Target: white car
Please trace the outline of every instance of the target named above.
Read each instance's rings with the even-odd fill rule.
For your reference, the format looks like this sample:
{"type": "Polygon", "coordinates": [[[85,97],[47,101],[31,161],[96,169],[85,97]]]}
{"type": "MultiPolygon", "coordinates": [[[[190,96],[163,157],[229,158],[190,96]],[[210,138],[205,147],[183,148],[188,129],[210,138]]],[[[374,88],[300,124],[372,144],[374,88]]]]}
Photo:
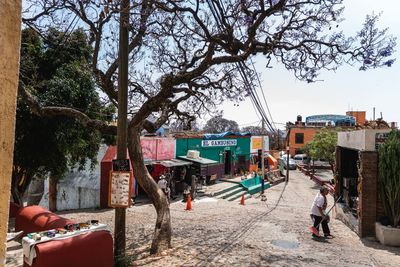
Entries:
{"type": "MultiPolygon", "coordinates": [[[[287,169],[287,164],[288,166],[287,161],[287,157],[288,156],[284,155],[279,159],[278,163],[285,169],[287,169]]],[[[293,159],[289,157],[289,167],[288,169],[291,170],[295,170],[297,168],[297,164],[296,163],[293,159]]]]}
{"type": "Polygon", "coordinates": [[[310,160],[310,158],[305,154],[296,154],[294,157],[294,162],[295,160],[296,164],[308,164],[310,160]]]}

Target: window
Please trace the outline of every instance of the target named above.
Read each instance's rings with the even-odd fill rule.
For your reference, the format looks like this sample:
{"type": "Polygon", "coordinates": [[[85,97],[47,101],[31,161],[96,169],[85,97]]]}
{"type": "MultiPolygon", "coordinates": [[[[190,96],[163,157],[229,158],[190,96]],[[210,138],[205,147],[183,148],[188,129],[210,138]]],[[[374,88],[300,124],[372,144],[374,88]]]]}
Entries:
{"type": "Polygon", "coordinates": [[[296,133],[295,136],[295,144],[303,144],[304,142],[304,133],[296,133]]]}

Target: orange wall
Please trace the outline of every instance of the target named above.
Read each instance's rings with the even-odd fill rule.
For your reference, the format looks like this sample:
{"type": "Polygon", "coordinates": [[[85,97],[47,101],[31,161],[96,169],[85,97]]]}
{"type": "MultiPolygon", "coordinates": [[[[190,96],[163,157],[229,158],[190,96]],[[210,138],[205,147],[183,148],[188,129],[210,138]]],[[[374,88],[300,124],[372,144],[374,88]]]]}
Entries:
{"type": "Polygon", "coordinates": [[[290,141],[289,139],[290,145],[290,155],[293,156],[295,155],[295,150],[301,148],[303,148],[305,144],[313,140],[313,139],[315,135],[321,128],[317,127],[292,127],[290,130],[290,137],[289,135],[290,141]],[[295,134],[298,133],[304,133],[304,142],[301,144],[296,144],[295,141],[295,134]]]}
{"type": "Polygon", "coordinates": [[[366,112],[364,111],[349,111],[345,113],[347,114],[346,115],[355,117],[356,123],[357,124],[359,124],[364,125],[366,120],[366,112]]]}

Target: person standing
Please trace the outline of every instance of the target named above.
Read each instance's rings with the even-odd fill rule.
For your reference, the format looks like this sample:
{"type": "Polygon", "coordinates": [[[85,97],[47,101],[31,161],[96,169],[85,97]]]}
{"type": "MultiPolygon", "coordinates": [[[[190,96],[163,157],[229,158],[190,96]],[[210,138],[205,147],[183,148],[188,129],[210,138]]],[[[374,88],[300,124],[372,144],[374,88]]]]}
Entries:
{"type": "MultiPolygon", "coordinates": [[[[324,235],[326,238],[330,237],[334,237],[330,234],[330,230],[328,225],[329,221],[329,217],[325,212],[327,205],[327,200],[326,195],[327,195],[329,191],[326,187],[322,187],[319,192],[314,199],[314,200],[311,207],[311,216],[314,222],[314,227],[319,233],[319,225],[321,224],[324,235]]],[[[312,237],[317,237],[314,233],[312,237]]]]}
{"type": "Polygon", "coordinates": [[[169,190],[168,185],[168,181],[167,181],[165,176],[163,175],[161,175],[158,182],[158,185],[167,197],[168,201],[170,200],[169,190]]]}

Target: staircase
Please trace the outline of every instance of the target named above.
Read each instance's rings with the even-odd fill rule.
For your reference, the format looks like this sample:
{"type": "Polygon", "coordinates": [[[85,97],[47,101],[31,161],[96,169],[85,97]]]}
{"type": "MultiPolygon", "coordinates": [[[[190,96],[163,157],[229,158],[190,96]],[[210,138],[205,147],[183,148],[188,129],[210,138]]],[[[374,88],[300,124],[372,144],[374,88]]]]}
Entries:
{"type": "Polygon", "coordinates": [[[237,184],[232,186],[221,190],[214,193],[214,197],[221,199],[225,199],[229,201],[235,201],[240,199],[244,191],[245,200],[251,197],[251,195],[239,184],[237,184]]]}

